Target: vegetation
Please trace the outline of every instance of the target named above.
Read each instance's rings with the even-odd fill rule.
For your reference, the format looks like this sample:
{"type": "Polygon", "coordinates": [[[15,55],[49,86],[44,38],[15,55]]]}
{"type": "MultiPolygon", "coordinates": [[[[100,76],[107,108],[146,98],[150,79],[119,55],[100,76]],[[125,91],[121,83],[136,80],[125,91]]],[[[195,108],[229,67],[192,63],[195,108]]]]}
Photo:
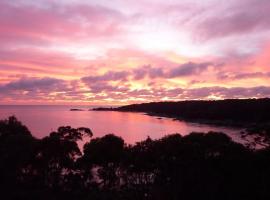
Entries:
{"type": "Polygon", "coordinates": [[[29,130],[14,117],[0,121],[0,185],[1,199],[23,199],[32,200],[36,199],[43,200],[53,199],[108,200],[142,200],[211,199],[215,200],[244,199],[270,199],[270,147],[259,150],[253,150],[232,141],[229,137],[222,133],[210,132],[206,134],[202,133],[192,133],[186,136],[182,136],[178,134],[170,135],[157,140],[147,139],[132,145],[127,145],[120,137],[110,134],[100,138],[91,139],[93,133],[87,128],[60,127],[57,131],[42,139],[37,139],[32,136],[29,130]],[[85,138],[89,139],[84,146],[82,152],[76,142],[85,138]]]}
{"type": "Polygon", "coordinates": [[[218,100],[212,101],[198,100],[190,101],[168,102],[157,102],[138,104],[134,104],[120,107],[116,108],[100,108],[94,109],[98,111],[100,110],[102,111],[107,110],[137,112],[142,112],[155,115],[163,115],[176,118],[181,119],[192,121],[198,121],[208,123],[236,125],[245,125],[248,123],[261,123],[270,122],[270,98],[265,98],[263,99],[236,99],[218,100]]]}

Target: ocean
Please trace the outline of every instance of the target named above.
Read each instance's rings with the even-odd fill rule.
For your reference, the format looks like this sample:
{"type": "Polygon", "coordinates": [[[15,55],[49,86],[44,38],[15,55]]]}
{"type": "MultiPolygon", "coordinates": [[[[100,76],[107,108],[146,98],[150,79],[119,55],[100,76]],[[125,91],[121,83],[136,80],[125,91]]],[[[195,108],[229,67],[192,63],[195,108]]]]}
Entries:
{"type": "Polygon", "coordinates": [[[40,138],[49,135],[49,133],[57,129],[59,126],[86,127],[90,128],[94,134],[94,137],[99,137],[111,133],[122,137],[126,143],[132,144],[145,139],[149,136],[153,139],[157,139],[169,134],[178,133],[185,136],[191,132],[203,132],[214,131],[223,132],[230,136],[234,140],[238,142],[242,141],[239,129],[198,124],[199,123],[191,123],[183,121],[177,121],[169,118],[150,116],[143,113],[104,111],[89,111],[89,109],[94,107],[88,106],[81,106],[37,105],[2,105],[0,108],[0,119],[4,119],[12,115],[16,116],[22,123],[26,125],[35,137],[40,138]],[[72,108],[82,109],[84,111],[69,111],[72,108]]]}

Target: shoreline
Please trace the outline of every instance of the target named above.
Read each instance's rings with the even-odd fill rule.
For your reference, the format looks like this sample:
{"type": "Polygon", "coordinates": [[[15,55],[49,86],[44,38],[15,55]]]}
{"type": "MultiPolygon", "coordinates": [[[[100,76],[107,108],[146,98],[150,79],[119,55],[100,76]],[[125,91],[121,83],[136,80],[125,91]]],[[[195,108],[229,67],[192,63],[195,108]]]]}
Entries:
{"type": "Polygon", "coordinates": [[[93,108],[95,109],[91,109],[88,111],[92,111],[103,112],[101,111],[108,112],[124,112],[137,113],[141,113],[145,115],[156,117],[161,117],[174,120],[175,121],[181,121],[189,123],[193,123],[205,125],[210,125],[215,126],[228,128],[243,129],[251,127],[256,124],[259,124],[254,122],[252,123],[240,122],[236,123],[231,121],[221,120],[216,120],[196,119],[189,119],[182,117],[160,113],[153,112],[135,111],[127,111],[115,109],[108,108],[97,108],[99,109],[93,108]]]}

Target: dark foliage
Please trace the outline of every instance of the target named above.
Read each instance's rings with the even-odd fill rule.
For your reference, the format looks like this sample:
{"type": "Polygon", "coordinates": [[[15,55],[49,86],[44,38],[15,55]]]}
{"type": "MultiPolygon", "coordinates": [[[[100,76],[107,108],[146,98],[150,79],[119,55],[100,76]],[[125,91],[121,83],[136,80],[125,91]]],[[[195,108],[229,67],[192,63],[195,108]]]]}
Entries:
{"type": "Polygon", "coordinates": [[[192,133],[186,136],[182,136],[178,134],[170,135],[157,140],[149,138],[134,145],[126,145],[122,138],[110,134],[100,138],[92,139],[85,144],[82,153],[77,145],[77,141],[86,136],[91,138],[92,134],[91,129],[83,128],[60,127],[57,131],[42,139],[37,139],[32,136],[26,127],[17,121],[15,117],[10,117],[9,119],[0,121],[0,191],[1,199],[11,199],[44,200],[53,199],[108,200],[145,200],[208,199],[212,200],[249,199],[270,199],[270,148],[258,150],[252,150],[232,141],[229,137],[222,133],[212,132],[206,133],[192,133]]]}
{"type": "MultiPolygon", "coordinates": [[[[113,109],[113,110],[118,111],[122,111],[143,112],[151,114],[164,115],[178,118],[188,120],[200,120],[211,123],[212,122],[229,123],[233,125],[237,125],[243,123],[251,123],[270,122],[270,101],[269,97],[264,99],[232,99],[212,101],[205,101],[201,100],[195,101],[165,102],[156,102],[150,103],[136,104],[125,106],[120,107],[113,109]]],[[[109,110],[112,110],[110,107],[109,110]]]]}

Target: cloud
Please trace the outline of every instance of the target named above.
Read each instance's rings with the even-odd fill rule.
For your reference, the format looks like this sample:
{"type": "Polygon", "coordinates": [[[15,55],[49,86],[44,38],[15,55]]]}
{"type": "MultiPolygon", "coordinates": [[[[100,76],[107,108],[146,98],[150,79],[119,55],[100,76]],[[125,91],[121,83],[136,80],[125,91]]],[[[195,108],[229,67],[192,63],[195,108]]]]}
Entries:
{"type": "Polygon", "coordinates": [[[152,67],[151,65],[147,65],[139,67],[133,70],[119,71],[109,71],[101,75],[91,76],[86,76],[81,78],[82,82],[83,82],[89,85],[94,84],[98,82],[103,85],[105,82],[114,81],[127,81],[129,78],[136,81],[146,78],[153,79],[157,78],[170,79],[180,77],[188,76],[197,75],[207,70],[208,70],[208,68],[214,64],[206,62],[204,63],[199,63],[189,62],[187,63],[181,64],[181,65],[177,67],[173,67],[170,69],[166,69],[159,67],[152,67]]]}
{"type": "Polygon", "coordinates": [[[207,63],[209,62],[203,63],[197,63],[189,62],[184,64],[183,64],[178,67],[173,69],[169,71],[168,76],[170,78],[180,77],[185,76],[197,75],[207,70],[212,64],[213,63],[207,63]]]}
{"type": "Polygon", "coordinates": [[[157,78],[164,77],[166,76],[165,73],[164,69],[160,67],[153,67],[150,65],[145,65],[143,66],[135,69],[130,73],[133,77],[133,80],[140,80],[145,78],[148,77],[152,79],[157,78]]]}
{"type": "Polygon", "coordinates": [[[114,99],[118,101],[143,101],[171,99],[224,98],[264,97],[268,95],[269,79],[269,66],[270,1],[266,0],[208,0],[204,1],[192,0],[171,1],[153,0],[126,1],[120,0],[111,2],[103,0],[86,1],[82,0],[48,0],[0,0],[0,72],[1,76],[0,85],[0,99],[21,99],[77,101],[104,101],[108,99],[114,99]]]}
{"type": "Polygon", "coordinates": [[[18,49],[4,49],[0,48],[0,64],[3,63],[1,66],[7,65],[12,66],[12,65],[21,67],[21,71],[23,72],[24,68],[32,69],[34,73],[38,70],[45,72],[54,73],[59,73],[68,69],[74,68],[75,63],[78,64],[84,63],[75,59],[75,58],[68,54],[62,52],[54,51],[46,51],[39,49],[22,48],[18,49]],[[5,63],[10,63],[8,64],[5,63]]]}
{"type": "Polygon", "coordinates": [[[225,79],[236,80],[245,79],[262,78],[270,78],[270,72],[249,72],[245,73],[234,73],[236,74],[228,73],[222,73],[218,74],[218,78],[221,79],[225,79]]]}
{"type": "Polygon", "coordinates": [[[270,6],[270,2],[267,0],[259,0],[261,1],[253,0],[241,0],[239,1],[230,1],[226,4],[221,1],[221,4],[213,8],[212,13],[210,12],[207,13],[203,20],[196,25],[198,29],[200,37],[204,38],[208,40],[223,37],[240,34],[249,34],[254,31],[259,32],[257,31],[270,30],[270,20],[269,16],[270,6]]]}
{"type": "Polygon", "coordinates": [[[10,83],[0,85],[0,97],[3,99],[11,99],[16,101],[19,100],[43,100],[54,99],[54,100],[58,99],[56,93],[67,93],[72,90],[75,90],[71,88],[70,89],[69,83],[66,81],[59,79],[51,78],[47,77],[41,78],[34,78],[29,77],[25,78],[22,78],[18,80],[9,82],[10,83]]]}
{"type": "Polygon", "coordinates": [[[123,82],[127,81],[128,75],[129,77],[129,72],[125,71],[121,71],[117,72],[113,71],[109,71],[102,75],[81,77],[81,80],[90,90],[91,93],[96,94],[102,93],[107,92],[105,93],[118,92],[125,92],[129,89],[125,86],[125,83],[123,82]],[[113,84],[110,82],[114,81],[118,82],[117,84],[113,84]]]}
{"type": "Polygon", "coordinates": [[[106,93],[108,97],[108,94],[115,93],[121,93],[125,92],[129,90],[130,89],[124,86],[114,86],[110,84],[106,83],[91,83],[93,84],[88,84],[89,89],[90,87],[90,92],[93,94],[106,93]]]}
{"type": "Polygon", "coordinates": [[[245,87],[234,87],[230,88],[224,87],[206,87],[186,90],[186,92],[179,96],[185,99],[204,99],[219,98],[223,99],[234,98],[259,98],[268,97],[270,94],[270,87],[260,86],[256,87],[249,87],[251,88],[245,87]]]}
{"type": "Polygon", "coordinates": [[[149,67],[141,70],[144,70],[145,74],[149,76],[149,78],[160,78],[169,79],[181,77],[186,77],[191,76],[198,75],[208,70],[213,64],[209,62],[198,63],[192,62],[186,62],[188,63],[184,63],[178,66],[169,68],[169,69],[149,67]]]}
{"type": "MultiPolygon", "coordinates": [[[[139,102],[149,101],[172,100],[176,101],[183,100],[206,99],[217,99],[240,98],[262,98],[270,96],[270,87],[259,86],[257,87],[250,87],[252,88],[244,87],[234,87],[230,88],[224,87],[206,87],[189,89],[187,88],[179,88],[169,89],[165,88],[153,89],[155,88],[150,89],[128,90],[119,94],[117,89],[115,88],[111,91],[106,91],[110,94],[104,97],[103,96],[103,100],[109,97],[118,100],[127,99],[131,98],[139,102]]],[[[100,95],[98,99],[102,99],[100,95]]]]}
{"type": "Polygon", "coordinates": [[[265,86],[249,87],[217,87],[219,86],[211,87],[185,88],[177,87],[172,88],[160,87],[148,87],[144,89],[134,89],[128,84],[122,83],[114,85],[104,82],[94,82],[88,84],[89,90],[85,88],[80,88],[80,80],[67,81],[47,77],[41,78],[31,78],[22,78],[16,81],[13,81],[9,83],[0,85],[0,97],[5,100],[6,99],[17,101],[21,100],[30,101],[59,101],[57,100],[66,101],[91,101],[95,102],[108,101],[108,100],[116,102],[142,102],[149,101],[172,100],[210,99],[243,98],[261,98],[270,96],[270,87],[265,86]]]}
{"type": "Polygon", "coordinates": [[[17,91],[21,90],[25,91],[42,90],[50,90],[52,89],[57,90],[61,88],[62,88],[64,81],[59,79],[51,78],[46,78],[23,78],[13,82],[8,83],[4,85],[0,85],[0,91],[12,91],[16,90],[17,91]]]}
{"type": "Polygon", "coordinates": [[[119,32],[118,26],[123,17],[120,12],[102,6],[88,5],[62,5],[55,3],[47,4],[39,4],[43,6],[37,6],[34,4],[22,4],[3,0],[0,4],[0,23],[1,25],[0,30],[1,42],[12,44],[31,44],[48,45],[48,42],[53,43],[56,39],[60,40],[79,39],[101,38],[105,36],[112,35],[119,32]]]}
{"type": "Polygon", "coordinates": [[[125,71],[116,72],[112,71],[109,71],[102,75],[90,76],[88,76],[81,78],[82,81],[88,84],[96,83],[96,82],[113,81],[122,81],[126,80],[129,73],[125,71]]]}

